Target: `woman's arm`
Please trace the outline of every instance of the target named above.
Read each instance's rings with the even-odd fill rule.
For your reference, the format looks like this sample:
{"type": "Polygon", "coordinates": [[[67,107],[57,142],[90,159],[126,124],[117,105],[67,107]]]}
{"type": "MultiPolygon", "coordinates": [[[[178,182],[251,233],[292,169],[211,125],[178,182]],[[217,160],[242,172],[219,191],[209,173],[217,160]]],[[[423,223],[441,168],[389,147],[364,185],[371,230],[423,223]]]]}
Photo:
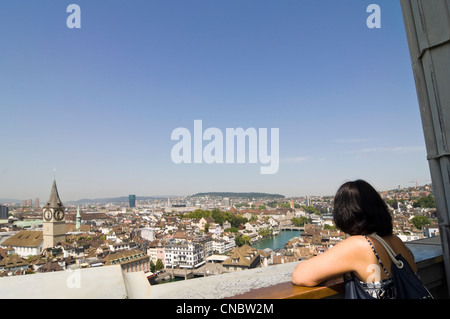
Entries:
{"type": "Polygon", "coordinates": [[[310,259],[300,262],[295,269],[292,275],[292,283],[296,285],[305,286],[315,286],[326,280],[347,272],[354,271],[358,264],[363,263],[363,254],[361,254],[362,249],[367,249],[361,241],[362,236],[352,236],[341,242],[335,246],[323,253],[310,259]]]}

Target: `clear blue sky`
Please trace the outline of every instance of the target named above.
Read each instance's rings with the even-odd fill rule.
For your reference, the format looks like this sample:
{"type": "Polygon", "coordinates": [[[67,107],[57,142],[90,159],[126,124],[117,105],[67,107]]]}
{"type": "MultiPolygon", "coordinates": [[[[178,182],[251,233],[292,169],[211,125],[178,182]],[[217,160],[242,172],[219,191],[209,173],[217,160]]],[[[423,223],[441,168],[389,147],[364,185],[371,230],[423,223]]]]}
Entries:
{"type": "Polygon", "coordinates": [[[322,0],[318,1],[294,0],[171,0],[95,1],[3,0],[0,6],[0,198],[28,199],[38,197],[44,202],[50,193],[54,167],[62,201],[133,194],[140,196],[185,195],[208,191],[253,191],[279,193],[289,196],[314,195],[333,195],[339,186],[349,179],[364,178],[380,190],[412,185],[415,180],[422,184],[431,182],[410,59],[399,1],[385,0],[322,0]],[[195,119],[202,119],[204,128],[280,128],[280,168],[276,175],[260,175],[260,164],[173,164],[170,155],[172,145],[171,132],[179,126],[192,130],[195,119]],[[77,3],[81,9],[81,29],[70,29],[66,27],[67,5],[77,3]],[[381,29],[368,29],[366,8],[371,2],[381,6],[381,29]]]}

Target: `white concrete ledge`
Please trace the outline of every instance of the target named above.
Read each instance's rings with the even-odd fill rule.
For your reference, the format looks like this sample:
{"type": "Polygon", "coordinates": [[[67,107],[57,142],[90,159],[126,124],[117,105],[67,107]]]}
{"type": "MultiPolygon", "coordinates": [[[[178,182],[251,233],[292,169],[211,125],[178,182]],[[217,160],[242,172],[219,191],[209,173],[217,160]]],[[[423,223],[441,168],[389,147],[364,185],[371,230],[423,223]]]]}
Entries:
{"type": "Polygon", "coordinates": [[[0,299],[144,299],[217,299],[234,296],[258,288],[269,287],[279,283],[290,281],[292,272],[297,263],[284,264],[210,276],[151,286],[143,272],[127,273],[122,272],[120,265],[91,268],[16,276],[0,278],[0,299]]]}
{"type": "Polygon", "coordinates": [[[111,266],[62,271],[47,273],[41,273],[0,278],[0,299],[98,299],[102,298],[109,299],[122,299],[129,298],[126,287],[126,283],[120,265],[115,266],[111,266]]]}
{"type": "Polygon", "coordinates": [[[268,287],[281,283],[291,281],[291,275],[298,262],[275,265],[230,273],[186,280],[152,286],[149,296],[150,299],[221,299],[245,293],[253,289],[268,287]]]}
{"type": "Polygon", "coordinates": [[[127,293],[127,298],[132,299],[145,299],[150,298],[150,294],[152,287],[149,282],[144,272],[140,271],[141,272],[131,272],[129,273],[123,272],[124,281],[127,293]]]}

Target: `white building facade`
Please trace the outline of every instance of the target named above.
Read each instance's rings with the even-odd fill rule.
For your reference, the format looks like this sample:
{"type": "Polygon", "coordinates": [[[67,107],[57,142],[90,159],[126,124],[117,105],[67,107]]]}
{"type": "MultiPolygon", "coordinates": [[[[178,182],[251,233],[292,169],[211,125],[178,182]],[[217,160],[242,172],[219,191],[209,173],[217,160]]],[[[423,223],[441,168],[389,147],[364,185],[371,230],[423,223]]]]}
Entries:
{"type": "Polygon", "coordinates": [[[187,242],[188,241],[178,243],[174,240],[170,240],[164,247],[165,257],[165,267],[168,268],[172,267],[189,268],[193,269],[198,267],[204,264],[205,262],[204,250],[203,245],[197,243],[187,242]]]}

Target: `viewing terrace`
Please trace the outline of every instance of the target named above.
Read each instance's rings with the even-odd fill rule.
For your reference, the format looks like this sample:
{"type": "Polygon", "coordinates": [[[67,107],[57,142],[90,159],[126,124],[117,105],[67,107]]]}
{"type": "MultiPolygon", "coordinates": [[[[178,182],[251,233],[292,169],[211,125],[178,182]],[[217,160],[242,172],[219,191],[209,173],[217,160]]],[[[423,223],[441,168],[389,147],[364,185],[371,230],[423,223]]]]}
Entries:
{"type": "MultiPolygon", "coordinates": [[[[316,287],[304,287],[296,286],[291,283],[291,274],[298,262],[294,262],[210,276],[151,286],[143,272],[126,273],[122,271],[119,265],[82,269],[74,271],[63,271],[3,278],[0,279],[0,298],[5,299],[15,298],[22,299],[44,298],[61,299],[91,298],[96,299],[308,299],[343,298],[344,289],[342,279],[338,278],[326,282],[316,287]]],[[[439,237],[433,237],[406,243],[414,253],[421,277],[435,298],[448,298],[448,288],[446,282],[441,242],[439,237]]]]}
{"type": "MultiPolygon", "coordinates": [[[[444,0],[425,1],[415,0],[400,0],[402,8],[419,102],[429,164],[439,217],[440,231],[442,238],[434,237],[406,243],[415,256],[421,278],[435,298],[449,298],[444,259],[447,269],[450,275],[450,183],[449,179],[450,163],[450,128],[450,96],[448,86],[450,75],[450,17],[449,2],[444,0]]],[[[343,282],[339,277],[315,287],[301,287],[292,285],[290,279],[297,262],[187,280],[167,284],[151,286],[143,272],[128,273],[122,272],[120,265],[12,277],[0,278],[0,298],[6,299],[11,298],[96,298],[111,299],[118,298],[141,299],[222,299],[226,298],[269,299],[310,299],[343,298],[343,282]]]]}

